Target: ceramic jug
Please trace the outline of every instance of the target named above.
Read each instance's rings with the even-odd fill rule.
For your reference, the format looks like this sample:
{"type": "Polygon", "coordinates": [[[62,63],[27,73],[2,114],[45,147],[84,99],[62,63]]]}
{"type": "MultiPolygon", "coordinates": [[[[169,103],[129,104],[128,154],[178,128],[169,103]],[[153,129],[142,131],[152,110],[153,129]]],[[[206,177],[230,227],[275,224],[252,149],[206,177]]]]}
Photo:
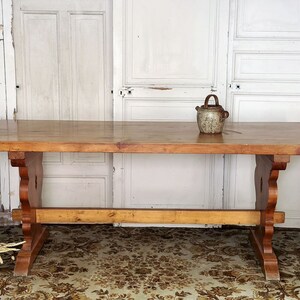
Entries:
{"type": "Polygon", "coordinates": [[[200,133],[204,133],[213,134],[221,133],[223,129],[225,119],[229,117],[229,114],[227,110],[226,112],[220,104],[219,106],[219,101],[217,96],[213,94],[209,94],[205,99],[204,103],[205,104],[200,107],[198,105],[195,109],[197,110],[197,121],[200,132],[200,133]],[[215,101],[215,105],[210,105],[208,104],[209,100],[212,96],[213,97],[215,101]]]}

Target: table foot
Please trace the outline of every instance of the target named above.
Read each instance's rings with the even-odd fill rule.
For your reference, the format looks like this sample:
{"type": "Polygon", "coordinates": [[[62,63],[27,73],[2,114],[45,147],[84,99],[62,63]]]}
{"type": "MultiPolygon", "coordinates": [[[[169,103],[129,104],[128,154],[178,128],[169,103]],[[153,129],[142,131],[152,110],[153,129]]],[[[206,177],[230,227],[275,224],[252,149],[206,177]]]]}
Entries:
{"type": "Polygon", "coordinates": [[[262,241],[262,237],[254,230],[250,230],[250,240],[258,258],[259,258],[265,277],[266,280],[274,280],[279,281],[280,279],[279,269],[278,265],[278,261],[276,256],[274,252],[270,253],[265,253],[261,241],[262,241]]]}
{"type": "Polygon", "coordinates": [[[48,232],[46,228],[42,227],[41,226],[39,230],[35,232],[35,239],[33,244],[30,250],[22,249],[19,252],[16,259],[14,271],[14,275],[17,276],[26,276],[28,275],[32,265],[43,245],[48,236],[48,232]]]}
{"type": "Polygon", "coordinates": [[[277,193],[278,195],[277,181],[280,170],[285,170],[286,166],[289,161],[289,156],[277,155],[272,156],[262,155],[256,155],[255,185],[256,191],[256,210],[261,210],[260,224],[256,226],[254,230],[251,230],[250,239],[260,261],[267,280],[280,280],[280,278],[277,258],[272,246],[272,241],[274,230],[274,214],[277,202],[277,193]]]}

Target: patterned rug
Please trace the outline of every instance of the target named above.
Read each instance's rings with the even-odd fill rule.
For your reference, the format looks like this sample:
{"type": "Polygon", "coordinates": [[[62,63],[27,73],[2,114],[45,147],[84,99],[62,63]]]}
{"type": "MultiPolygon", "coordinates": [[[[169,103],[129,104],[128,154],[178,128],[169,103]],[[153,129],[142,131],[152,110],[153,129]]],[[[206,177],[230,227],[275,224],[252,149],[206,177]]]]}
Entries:
{"type": "MultiPolygon", "coordinates": [[[[196,300],[217,299],[236,300],[267,299],[300,299],[300,230],[275,230],[274,247],[279,258],[281,282],[266,282],[248,239],[248,230],[227,228],[223,229],[165,228],[122,228],[105,225],[80,225],[59,226],[49,226],[50,236],[33,266],[31,275],[27,277],[16,277],[12,275],[14,263],[8,255],[3,256],[4,264],[0,266],[0,299],[27,299],[84,300],[97,299],[132,300],[136,299],[159,300],[196,300]]],[[[0,242],[13,242],[22,241],[20,227],[1,227],[0,232],[0,242]]]]}

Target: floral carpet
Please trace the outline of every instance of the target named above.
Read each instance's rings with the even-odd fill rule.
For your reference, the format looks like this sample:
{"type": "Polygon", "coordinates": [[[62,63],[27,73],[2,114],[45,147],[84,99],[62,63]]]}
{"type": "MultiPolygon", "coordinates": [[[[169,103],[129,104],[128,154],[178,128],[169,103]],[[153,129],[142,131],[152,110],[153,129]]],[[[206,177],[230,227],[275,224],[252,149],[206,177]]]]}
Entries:
{"type": "MultiPolygon", "coordinates": [[[[0,300],[21,299],[88,300],[92,299],[127,300],[131,299],[164,300],[195,300],[218,299],[230,300],[273,299],[300,299],[300,230],[276,230],[274,238],[274,247],[279,259],[281,278],[279,282],[266,281],[248,239],[248,230],[236,228],[201,229],[189,228],[123,228],[106,225],[72,225],[66,226],[49,226],[50,235],[35,263],[29,277],[13,277],[14,263],[8,254],[3,255],[4,264],[0,266],[0,300]]],[[[0,242],[16,242],[22,240],[20,227],[0,227],[0,242]]]]}

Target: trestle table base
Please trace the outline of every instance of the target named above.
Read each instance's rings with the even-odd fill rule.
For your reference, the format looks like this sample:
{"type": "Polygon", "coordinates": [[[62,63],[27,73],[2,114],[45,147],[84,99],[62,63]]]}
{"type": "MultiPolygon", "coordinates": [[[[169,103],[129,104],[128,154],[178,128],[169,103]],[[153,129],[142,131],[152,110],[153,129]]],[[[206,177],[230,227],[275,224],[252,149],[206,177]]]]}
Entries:
{"type": "Polygon", "coordinates": [[[289,156],[281,155],[256,155],[255,185],[256,189],[256,211],[244,211],[186,210],[171,210],[99,209],[53,209],[41,208],[41,197],[43,173],[42,168],[42,153],[36,152],[10,152],[9,156],[12,166],[19,168],[20,180],[20,193],[21,211],[14,211],[14,220],[22,220],[22,228],[25,242],[17,257],[14,275],[28,275],[32,265],[47,236],[47,230],[42,227],[41,223],[146,223],[183,224],[235,224],[256,225],[255,229],[251,231],[251,240],[260,261],[267,280],[280,280],[277,258],[272,247],[272,240],[274,229],[274,224],[284,222],[284,213],[275,213],[277,198],[277,181],[280,169],[284,171],[289,160],[289,156]]]}

